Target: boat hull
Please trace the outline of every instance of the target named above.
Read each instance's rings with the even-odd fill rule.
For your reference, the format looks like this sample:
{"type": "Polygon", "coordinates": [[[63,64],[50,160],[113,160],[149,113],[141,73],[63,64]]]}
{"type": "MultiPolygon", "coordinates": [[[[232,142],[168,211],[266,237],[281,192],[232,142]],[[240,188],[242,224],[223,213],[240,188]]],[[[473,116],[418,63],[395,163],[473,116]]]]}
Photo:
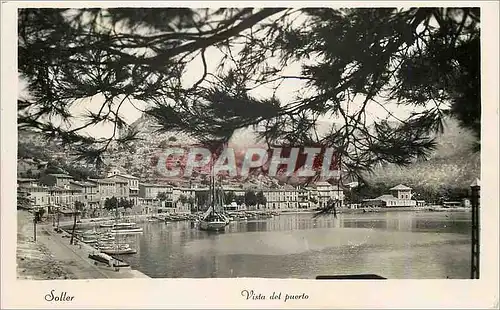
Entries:
{"type": "Polygon", "coordinates": [[[121,260],[101,252],[97,253],[90,253],[88,257],[93,260],[104,264],[111,265],[115,267],[127,267],[131,266],[127,263],[121,260]]]}
{"type": "Polygon", "coordinates": [[[100,252],[110,255],[115,255],[132,254],[136,254],[137,252],[136,250],[132,249],[104,249],[100,252]]]}
{"type": "Polygon", "coordinates": [[[226,222],[222,222],[216,221],[218,222],[212,221],[200,221],[198,226],[200,230],[213,231],[220,231],[224,230],[227,225],[226,222]]]}
{"type": "Polygon", "coordinates": [[[131,229],[114,229],[110,231],[114,234],[131,234],[142,233],[143,231],[143,229],[141,228],[135,228],[131,229]]]}

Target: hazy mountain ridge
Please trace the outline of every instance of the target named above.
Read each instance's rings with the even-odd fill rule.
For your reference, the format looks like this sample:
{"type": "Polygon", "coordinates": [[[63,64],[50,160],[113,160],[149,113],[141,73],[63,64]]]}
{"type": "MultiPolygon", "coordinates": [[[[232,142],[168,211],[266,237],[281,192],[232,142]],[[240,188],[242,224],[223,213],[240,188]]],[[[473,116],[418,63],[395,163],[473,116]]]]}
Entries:
{"type": "Polygon", "coordinates": [[[436,136],[437,145],[427,161],[421,161],[406,167],[399,167],[395,165],[388,165],[384,167],[376,167],[372,173],[365,176],[370,183],[382,183],[395,184],[404,183],[412,186],[432,188],[437,188],[445,184],[455,187],[467,188],[474,178],[480,178],[480,153],[473,151],[475,138],[472,132],[459,126],[458,121],[451,118],[446,119],[443,133],[436,136]]]}
{"type": "MultiPolygon", "coordinates": [[[[437,147],[428,160],[416,163],[406,167],[400,167],[393,165],[387,165],[383,167],[376,167],[372,173],[365,176],[369,183],[385,183],[389,185],[403,183],[411,186],[436,188],[444,184],[460,187],[467,187],[471,180],[480,176],[480,154],[472,151],[473,142],[475,138],[471,132],[460,127],[455,119],[446,119],[443,134],[436,136],[437,147]]],[[[161,133],[157,130],[162,127],[157,124],[155,120],[148,116],[144,115],[130,125],[138,131],[139,140],[133,143],[135,151],[131,153],[114,146],[113,149],[105,159],[105,163],[110,167],[119,167],[142,178],[151,180],[155,180],[155,166],[151,164],[152,158],[170,145],[178,145],[195,143],[196,139],[186,134],[169,132],[161,133]]],[[[70,150],[63,151],[58,145],[53,143],[49,146],[41,139],[37,138],[36,134],[19,132],[19,143],[30,144],[44,147],[48,154],[56,154],[60,155],[62,151],[69,154],[70,150]]],[[[230,142],[232,145],[247,146],[259,144],[257,131],[251,128],[236,131],[230,142]]],[[[319,132],[326,133],[332,124],[325,122],[320,125],[319,132]]],[[[262,181],[265,185],[276,182],[265,177],[262,181]]],[[[187,182],[179,178],[176,182],[187,182]]]]}

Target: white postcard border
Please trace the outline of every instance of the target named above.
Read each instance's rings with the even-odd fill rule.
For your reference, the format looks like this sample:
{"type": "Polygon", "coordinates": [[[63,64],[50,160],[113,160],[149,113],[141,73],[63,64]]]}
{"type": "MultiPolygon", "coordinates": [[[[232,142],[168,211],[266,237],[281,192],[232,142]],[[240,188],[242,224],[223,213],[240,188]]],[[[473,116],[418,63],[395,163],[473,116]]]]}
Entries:
{"type": "MultiPolygon", "coordinates": [[[[15,194],[17,139],[16,116],[17,88],[17,21],[15,11],[18,7],[37,6],[166,6],[167,2],[78,2],[2,2],[1,26],[2,59],[1,110],[1,269],[1,308],[216,308],[351,308],[368,307],[387,308],[398,307],[426,308],[431,307],[464,308],[475,307],[498,308],[499,193],[498,188],[498,116],[499,94],[498,90],[499,26],[499,4],[495,1],[461,2],[457,1],[383,2],[374,1],[368,2],[247,2],[231,3],[232,6],[301,6],[415,6],[480,6],[482,18],[481,28],[482,60],[482,126],[481,161],[482,165],[481,184],[481,280],[396,280],[374,281],[336,281],[268,279],[162,279],[33,281],[16,279],[16,213],[15,194]],[[253,290],[268,296],[274,292],[308,295],[307,299],[289,301],[277,300],[247,300],[240,294],[244,289],[253,290]],[[65,292],[76,297],[71,302],[49,303],[43,297],[51,291],[65,292]]],[[[169,6],[228,6],[227,2],[168,2],[169,6]]]]}

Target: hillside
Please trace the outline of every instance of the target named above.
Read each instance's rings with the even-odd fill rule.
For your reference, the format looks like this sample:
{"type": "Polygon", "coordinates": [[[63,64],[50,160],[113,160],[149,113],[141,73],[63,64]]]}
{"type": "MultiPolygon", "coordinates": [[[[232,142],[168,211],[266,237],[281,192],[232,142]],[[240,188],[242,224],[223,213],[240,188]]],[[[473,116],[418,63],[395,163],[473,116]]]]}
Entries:
{"type": "Polygon", "coordinates": [[[372,174],[365,175],[371,183],[385,183],[394,184],[405,183],[409,185],[437,188],[443,184],[447,184],[458,187],[467,187],[473,179],[480,176],[480,153],[476,153],[472,151],[474,140],[473,133],[460,127],[455,119],[447,119],[445,124],[444,133],[436,137],[437,143],[437,147],[428,160],[419,162],[407,167],[400,167],[393,165],[388,165],[384,167],[377,167],[372,174]]]}

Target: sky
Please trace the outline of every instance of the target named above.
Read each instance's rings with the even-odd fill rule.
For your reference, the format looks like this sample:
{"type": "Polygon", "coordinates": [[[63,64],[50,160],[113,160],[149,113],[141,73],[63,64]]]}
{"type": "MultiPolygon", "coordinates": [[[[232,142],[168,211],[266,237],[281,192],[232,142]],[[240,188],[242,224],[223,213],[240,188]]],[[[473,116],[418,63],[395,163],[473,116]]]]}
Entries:
{"type": "MultiPolygon", "coordinates": [[[[405,119],[409,114],[416,110],[406,106],[398,106],[395,101],[390,103],[385,103],[383,108],[376,104],[369,104],[366,110],[368,123],[372,123],[375,119],[387,117],[389,111],[398,118],[405,119]]],[[[292,101],[297,91],[304,89],[304,82],[297,79],[290,79],[285,81],[277,91],[277,97],[283,102],[292,101]]],[[[145,108],[147,103],[135,100],[131,102],[125,101],[121,108],[120,113],[123,118],[130,124],[139,118],[143,112],[139,110],[145,108]]],[[[96,95],[90,100],[86,99],[72,106],[70,110],[75,115],[84,115],[88,109],[96,113],[105,99],[100,95],[96,95]]],[[[183,79],[184,85],[191,85],[197,81],[203,75],[203,68],[201,57],[196,57],[187,67],[183,79]]],[[[113,130],[113,125],[110,123],[106,123],[87,128],[82,132],[95,137],[111,137],[113,130]]],[[[223,56],[223,54],[215,48],[209,48],[206,52],[208,70],[213,72],[223,56]]],[[[253,90],[251,94],[257,97],[269,97],[273,94],[271,88],[263,86],[253,90]]],[[[301,63],[294,63],[285,69],[284,75],[300,75],[301,63]]],[[[337,120],[326,114],[318,120],[324,126],[328,126],[337,120]]],[[[363,98],[359,97],[349,104],[349,110],[354,111],[360,108],[363,98]]],[[[27,95],[25,82],[20,79],[19,88],[19,96],[23,97],[27,95]]],[[[74,122],[73,126],[78,126],[83,123],[78,120],[74,122]]]]}

